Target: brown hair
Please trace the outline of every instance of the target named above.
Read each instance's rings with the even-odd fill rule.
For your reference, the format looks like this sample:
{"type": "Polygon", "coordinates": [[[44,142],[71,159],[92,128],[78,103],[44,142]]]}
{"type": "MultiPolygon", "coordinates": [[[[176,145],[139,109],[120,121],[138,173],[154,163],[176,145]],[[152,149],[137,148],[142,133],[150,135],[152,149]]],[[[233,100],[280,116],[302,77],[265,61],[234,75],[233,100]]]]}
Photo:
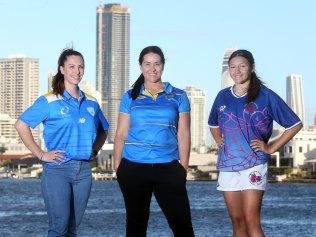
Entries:
{"type": "MultiPolygon", "coordinates": [[[[254,70],[252,70],[250,78],[250,82],[247,93],[247,99],[246,97],[247,103],[249,103],[255,100],[257,97],[259,93],[261,86],[263,83],[256,74],[254,70]]],[[[239,57],[237,56],[243,57],[248,61],[252,69],[254,69],[255,62],[253,56],[249,51],[242,49],[241,49],[233,52],[229,58],[228,63],[229,65],[230,63],[230,61],[235,57],[239,57]]]]}
{"type": "Polygon", "coordinates": [[[52,83],[53,94],[58,95],[63,95],[65,89],[64,82],[64,76],[61,72],[60,67],[64,66],[64,64],[69,56],[74,56],[72,55],[79,56],[80,56],[84,62],[84,60],[83,56],[80,52],[73,50],[75,49],[69,48],[71,49],[64,49],[60,55],[58,61],[58,65],[57,72],[55,76],[53,76],[52,83]]]}

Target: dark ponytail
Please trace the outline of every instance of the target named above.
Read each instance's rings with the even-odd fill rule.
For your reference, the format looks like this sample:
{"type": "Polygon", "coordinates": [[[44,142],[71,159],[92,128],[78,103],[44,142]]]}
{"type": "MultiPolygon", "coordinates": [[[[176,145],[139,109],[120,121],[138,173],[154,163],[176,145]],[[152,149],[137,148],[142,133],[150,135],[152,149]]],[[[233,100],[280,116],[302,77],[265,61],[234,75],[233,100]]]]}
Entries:
{"type": "MultiPolygon", "coordinates": [[[[161,49],[157,46],[148,46],[142,50],[139,56],[139,64],[141,65],[143,62],[144,56],[149,53],[159,54],[161,61],[164,66],[165,62],[165,58],[163,53],[161,49]]],[[[141,88],[145,81],[143,74],[141,74],[133,85],[132,88],[131,97],[132,95],[132,100],[135,100],[138,96],[140,92],[141,88]]]]}
{"type": "Polygon", "coordinates": [[[252,69],[250,81],[249,86],[247,91],[247,95],[246,99],[247,103],[253,102],[258,96],[261,86],[263,83],[256,74],[254,70],[255,61],[254,60],[253,55],[249,51],[242,49],[241,49],[233,52],[229,58],[228,63],[229,65],[230,63],[230,61],[235,57],[239,57],[237,56],[244,57],[248,61],[252,69]]]}
{"type": "Polygon", "coordinates": [[[251,73],[251,77],[246,99],[247,103],[253,102],[258,96],[258,95],[260,91],[261,86],[263,83],[258,77],[254,71],[251,73]]]}
{"type": "Polygon", "coordinates": [[[143,74],[141,74],[133,85],[132,87],[133,87],[131,94],[132,98],[132,100],[134,100],[138,97],[141,87],[142,86],[144,82],[144,78],[143,74]]]}

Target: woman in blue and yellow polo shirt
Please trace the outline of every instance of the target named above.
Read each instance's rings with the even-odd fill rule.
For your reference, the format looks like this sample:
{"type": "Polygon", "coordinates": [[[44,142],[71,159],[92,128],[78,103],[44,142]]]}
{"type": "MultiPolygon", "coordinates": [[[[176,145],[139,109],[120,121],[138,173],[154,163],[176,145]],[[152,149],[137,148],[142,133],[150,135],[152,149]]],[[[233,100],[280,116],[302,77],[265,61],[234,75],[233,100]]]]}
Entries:
{"type": "Polygon", "coordinates": [[[52,84],[53,91],[41,96],[21,115],[16,123],[16,128],[21,138],[30,151],[40,159],[43,165],[42,184],[42,191],[48,215],[49,223],[48,236],[76,236],[76,231],[82,219],[88,200],[90,194],[92,179],[89,161],[97,154],[105,141],[109,124],[104,116],[96,99],[86,94],[80,90],[78,86],[84,74],[84,60],[81,53],[72,49],[66,49],[61,54],[58,61],[58,73],[54,76],[52,84]],[[47,151],[43,151],[35,142],[29,127],[34,128],[42,122],[44,128],[43,135],[47,151]]]}
{"type": "Polygon", "coordinates": [[[114,146],[115,167],[117,171],[117,178],[124,197],[127,219],[126,236],[146,236],[147,225],[149,217],[150,205],[152,193],[154,194],[158,203],[166,217],[175,236],[194,236],[191,220],[190,207],[186,187],[186,170],[188,166],[190,149],[190,106],[186,93],[182,90],[176,88],[166,82],[162,83],[161,76],[164,68],[165,60],[163,53],[158,46],[150,46],[143,49],[139,57],[140,68],[142,73],[131,90],[127,91],[123,96],[120,107],[120,111],[114,146]]]}

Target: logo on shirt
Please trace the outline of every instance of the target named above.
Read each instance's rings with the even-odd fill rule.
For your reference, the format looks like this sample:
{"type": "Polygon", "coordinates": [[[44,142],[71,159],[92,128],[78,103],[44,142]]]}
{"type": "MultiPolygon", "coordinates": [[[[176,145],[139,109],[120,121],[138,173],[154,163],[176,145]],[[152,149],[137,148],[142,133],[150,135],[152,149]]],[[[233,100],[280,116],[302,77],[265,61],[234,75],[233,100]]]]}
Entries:
{"type": "Polygon", "coordinates": [[[82,117],[81,119],[80,117],[78,122],[81,124],[85,123],[86,119],[82,117]]]}
{"type": "Polygon", "coordinates": [[[219,111],[222,112],[225,110],[226,106],[227,105],[222,105],[224,106],[220,106],[219,111]]]}
{"type": "Polygon", "coordinates": [[[87,111],[94,117],[95,113],[95,109],[92,107],[87,107],[87,111]]]}
{"type": "Polygon", "coordinates": [[[250,173],[249,176],[249,182],[254,185],[258,185],[262,183],[262,176],[258,171],[254,171],[250,173]]]}
{"type": "Polygon", "coordinates": [[[60,110],[61,115],[63,116],[68,115],[69,111],[69,107],[67,106],[63,106],[60,110]]]}
{"type": "Polygon", "coordinates": [[[170,93],[166,94],[165,98],[168,100],[170,100],[174,98],[174,94],[173,93],[170,93]]]}

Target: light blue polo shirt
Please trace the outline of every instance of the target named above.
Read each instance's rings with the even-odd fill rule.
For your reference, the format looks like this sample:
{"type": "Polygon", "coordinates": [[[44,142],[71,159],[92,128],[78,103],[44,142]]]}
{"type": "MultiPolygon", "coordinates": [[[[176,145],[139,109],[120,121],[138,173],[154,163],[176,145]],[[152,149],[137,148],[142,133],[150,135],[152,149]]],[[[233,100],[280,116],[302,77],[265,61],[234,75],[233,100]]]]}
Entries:
{"type": "Polygon", "coordinates": [[[131,90],[127,91],[122,98],[120,108],[120,113],[128,114],[130,118],[130,126],[128,132],[127,138],[124,145],[122,157],[134,162],[145,163],[165,163],[180,159],[179,158],[177,132],[179,113],[190,113],[190,106],[188,98],[184,91],[174,87],[167,82],[165,82],[163,91],[159,93],[157,98],[155,99],[144,92],[144,84],[142,87],[139,95],[136,100],[132,100],[131,95],[131,90]]]}
{"type": "Polygon", "coordinates": [[[30,127],[34,128],[42,122],[44,127],[43,136],[48,151],[61,150],[65,152],[65,162],[69,160],[88,160],[91,155],[93,143],[95,142],[96,136],[98,131],[107,131],[109,126],[108,122],[104,116],[96,99],[80,91],[80,97],[79,101],[73,97],[65,90],[62,97],[49,93],[41,96],[18,118],[30,127]]]}

